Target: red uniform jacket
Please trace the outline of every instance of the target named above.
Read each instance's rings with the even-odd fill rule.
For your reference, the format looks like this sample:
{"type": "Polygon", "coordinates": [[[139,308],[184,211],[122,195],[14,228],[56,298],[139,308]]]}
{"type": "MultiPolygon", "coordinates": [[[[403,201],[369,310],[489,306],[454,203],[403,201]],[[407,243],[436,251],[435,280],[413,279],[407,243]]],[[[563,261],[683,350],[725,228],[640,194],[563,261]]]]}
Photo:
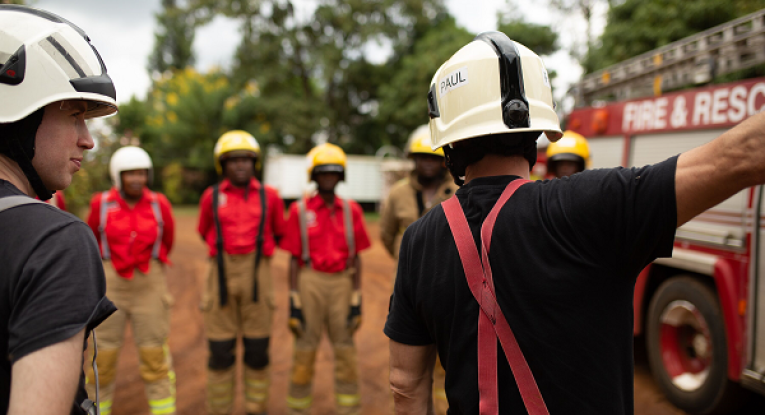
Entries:
{"type": "MultiPolygon", "coordinates": [[[[252,178],[247,189],[235,187],[227,178],[222,181],[219,188],[218,215],[221,224],[224,250],[227,254],[234,255],[248,254],[255,251],[261,216],[260,188],[262,184],[256,179],[252,178]]],[[[265,185],[267,216],[265,222],[263,250],[262,254],[267,257],[272,256],[278,240],[283,233],[284,221],[284,204],[276,189],[265,185]]],[[[203,193],[200,202],[200,214],[198,228],[199,233],[208,245],[210,258],[217,255],[216,243],[217,237],[212,208],[212,186],[203,193]]]]}
{"type": "MultiPolygon", "coordinates": [[[[113,188],[107,193],[107,202],[116,202],[106,204],[107,215],[105,232],[111,255],[111,263],[120,276],[128,279],[132,279],[135,267],[144,273],[148,272],[153,248],[158,235],[158,227],[151,201],[153,197],[157,199],[164,223],[162,237],[158,260],[169,265],[168,255],[172,247],[174,238],[174,222],[171,205],[165,196],[159,193],[152,192],[145,188],[142,197],[133,208],[130,208],[117,189],[113,188]]],[[[94,232],[103,256],[103,248],[99,229],[101,212],[102,193],[98,193],[92,197],[88,220],[88,224],[94,232]]]]}
{"type": "MultiPolygon", "coordinates": [[[[342,271],[346,268],[349,254],[345,231],[342,202],[339,197],[335,197],[335,202],[332,210],[328,209],[323,200],[318,194],[307,200],[306,207],[306,222],[308,230],[309,249],[312,268],[320,272],[333,273],[342,271]]],[[[295,257],[300,258],[302,253],[302,247],[297,202],[290,206],[288,219],[286,223],[284,238],[282,239],[281,248],[289,252],[295,257]]],[[[356,253],[370,247],[370,242],[364,225],[362,208],[354,201],[349,200],[354,228],[356,253]]]]}

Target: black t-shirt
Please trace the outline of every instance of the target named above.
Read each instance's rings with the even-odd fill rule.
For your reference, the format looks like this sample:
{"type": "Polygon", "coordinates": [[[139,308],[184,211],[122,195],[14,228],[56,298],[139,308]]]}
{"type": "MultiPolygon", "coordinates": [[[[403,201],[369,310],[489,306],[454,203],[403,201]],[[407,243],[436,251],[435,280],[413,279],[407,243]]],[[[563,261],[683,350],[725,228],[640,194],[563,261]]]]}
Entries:
{"type": "MultiPolygon", "coordinates": [[[[532,182],[520,187],[499,213],[493,233],[489,258],[493,273],[498,303],[512,328],[551,414],[633,414],[633,290],[638,273],[655,258],[671,255],[676,223],[676,207],[674,181],[677,157],[645,168],[596,170],[583,172],[567,179],[532,182]]],[[[469,290],[456,246],[442,207],[438,206],[406,230],[401,247],[398,271],[385,332],[392,340],[409,345],[436,344],[446,375],[446,388],[451,414],[478,414],[477,363],[477,327],[479,306],[469,290]]],[[[501,176],[473,179],[456,193],[479,249],[480,226],[508,183],[518,177],[501,176]]],[[[502,348],[498,346],[499,412],[525,415],[525,409],[502,348]]]]}
{"type": "MultiPolygon", "coordinates": [[[[28,354],[70,338],[85,328],[88,333],[117,309],[105,296],[106,285],[99,251],[93,234],[87,225],[74,216],[49,205],[32,204],[0,212],[0,311],[0,351],[4,357],[0,362],[0,413],[6,413],[9,402],[12,364],[28,354]]],[[[24,194],[7,181],[0,180],[0,197],[24,194]]],[[[85,399],[84,373],[81,374],[78,398],[85,399]]]]}

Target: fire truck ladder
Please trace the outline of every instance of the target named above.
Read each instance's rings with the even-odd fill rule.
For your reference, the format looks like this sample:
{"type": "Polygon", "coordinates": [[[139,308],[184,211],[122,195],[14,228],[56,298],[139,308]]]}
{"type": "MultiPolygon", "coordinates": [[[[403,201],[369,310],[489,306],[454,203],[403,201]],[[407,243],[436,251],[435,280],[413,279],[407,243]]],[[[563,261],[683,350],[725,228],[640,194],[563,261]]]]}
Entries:
{"type": "Polygon", "coordinates": [[[758,11],[680,40],[585,76],[581,80],[575,87],[576,106],[585,106],[592,105],[598,101],[618,101],[656,95],[660,95],[661,91],[674,90],[690,85],[708,83],[715,77],[748,68],[765,62],[765,9],[758,11]]]}

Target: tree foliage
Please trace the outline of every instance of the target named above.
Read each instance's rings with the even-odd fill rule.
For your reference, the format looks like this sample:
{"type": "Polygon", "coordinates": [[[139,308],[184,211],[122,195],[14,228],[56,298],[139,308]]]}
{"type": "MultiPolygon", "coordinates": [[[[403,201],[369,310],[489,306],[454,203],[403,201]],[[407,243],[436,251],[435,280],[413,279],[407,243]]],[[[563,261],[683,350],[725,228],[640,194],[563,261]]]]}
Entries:
{"type": "Polygon", "coordinates": [[[425,31],[433,18],[443,11],[442,0],[320,0],[312,11],[297,9],[292,1],[275,0],[256,3],[244,0],[228,0],[224,1],[197,0],[198,15],[207,16],[219,12],[240,22],[242,40],[237,49],[232,73],[235,84],[242,85],[254,81],[261,85],[267,118],[284,140],[281,144],[286,151],[305,152],[319,139],[337,143],[351,151],[373,152],[384,139],[384,134],[372,127],[375,123],[379,87],[390,74],[390,68],[369,58],[370,50],[385,44],[395,52],[411,50],[413,34],[425,31]]]}
{"type": "Polygon", "coordinates": [[[609,10],[606,25],[598,46],[590,49],[582,64],[586,73],[590,73],[681,39],[765,7],[765,0],[698,0],[690,2],[682,0],[626,0],[620,4],[612,6],[609,10]]]}
{"type": "Polygon", "coordinates": [[[379,115],[384,130],[388,133],[389,139],[387,143],[400,147],[405,143],[408,136],[415,128],[428,122],[426,95],[433,76],[439,67],[443,63],[461,47],[471,41],[474,35],[457,25],[454,18],[450,16],[444,16],[440,22],[427,31],[413,44],[411,52],[403,55],[395,65],[391,75],[380,87],[380,98],[379,115]]]}
{"type": "Polygon", "coordinates": [[[194,59],[192,47],[194,39],[196,24],[193,16],[183,9],[177,6],[176,0],[162,0],[163,11],[155,16],[159,28],[155,35],[155,43],[154,48],[149,58],[148,68],[150,72],[162,73],[169,70],[178,70],[193,65],[194,59]]]}
{"type": "Polygon", "coordinates": [[[514,40],[524,45],[539,55],[549,55],[557,51],[559,47],[557,43],[559,35],[548,26],[525,22],[519,19],[509,19],[504,17],[500,17],[498,26],[498,30],[507,34],[509,38],[514,40]]]}
{"type": "MultiPolygon", "coordinates": [[[[327,141],[338,144],[351,154],[374,154],[383,144],[402,146],[413,129],[427,122],[426,95],[431,78],[440,65],[475,36],[456,24],[455,19],[447,13],[442,0],[318,0],[311,6],[291,0],[164,0],[162,12],[157,15],[159,26],[150,66],[154,73],[154,83],[145,101],[134,98],[121,106],[115,131],[119,135],[140,137],[141,144],[152,155],[160,184],[172,201],[192,201],[204,187],[215,180],[212,152],[215,142],[223,132],[233,129],[243,129],[254,135],[265,152],[275,149],[291,153],[305,153],[318,142],[327,141]],[[217,16],[225,16],[239,26],[241,37],[231,66],[202,73],[191,67],[193,31],[217,16]]],[[[555,50],[556,36],[548,27],[526,24],[517,20],[500,20],[500,28],[515,39],[544,54],[555,50]]]]}

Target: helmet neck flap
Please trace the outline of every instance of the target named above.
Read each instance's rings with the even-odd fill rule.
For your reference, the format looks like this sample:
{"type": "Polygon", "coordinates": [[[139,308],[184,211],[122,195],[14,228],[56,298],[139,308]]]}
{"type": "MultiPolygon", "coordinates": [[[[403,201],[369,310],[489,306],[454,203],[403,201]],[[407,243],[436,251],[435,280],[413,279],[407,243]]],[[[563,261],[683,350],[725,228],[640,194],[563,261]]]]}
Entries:
{"type": "Polygon", "coordinates": [[[51,198],[54,192],[48,189],[44,184],[41,178],[33,166],[31,161],[35,154],[36,134],[43,118],[45,108],[43,107],[24,118],[14,123],[0,124],[0,152],[10,158],[18,164],[24,174],[38,197],[42,200],[47,200],[51,198]]]}

